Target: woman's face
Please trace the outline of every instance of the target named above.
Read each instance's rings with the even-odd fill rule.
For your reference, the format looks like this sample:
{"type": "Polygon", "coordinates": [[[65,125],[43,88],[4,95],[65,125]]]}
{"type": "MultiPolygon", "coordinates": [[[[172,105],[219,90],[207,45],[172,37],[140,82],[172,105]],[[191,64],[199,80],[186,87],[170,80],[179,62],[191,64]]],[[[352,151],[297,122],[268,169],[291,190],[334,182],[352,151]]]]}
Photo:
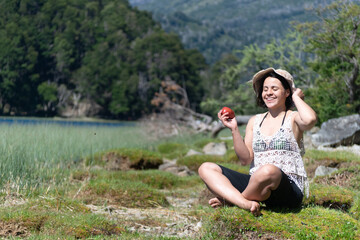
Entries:
{"type": "Polygon", "coordinates": [[[267,77],[264,82],[263,85],[262,98],[267,108],[276,108],[284,106],[285,107],[286,98],[290,95],[290,91],[285,89],[282,84],[281,81],[276,78],[272,77],[267,77]]]}

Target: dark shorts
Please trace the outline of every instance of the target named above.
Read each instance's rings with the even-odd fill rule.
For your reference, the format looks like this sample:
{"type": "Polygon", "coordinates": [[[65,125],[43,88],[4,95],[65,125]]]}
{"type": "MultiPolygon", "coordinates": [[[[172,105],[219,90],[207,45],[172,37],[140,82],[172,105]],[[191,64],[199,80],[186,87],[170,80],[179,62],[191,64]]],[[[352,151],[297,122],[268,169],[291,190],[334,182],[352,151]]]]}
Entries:
{"type": "MultiPolygon", "coordinates": [[[[303,196],[302,192],[296,184],[290,179],[288,177],[282,170],[282,178],[280,183],[277,189],[271,192],[270,196],[267,200],[263,201],[267,207],[286,207],[295,208],[300,206],[302,202],[303,196]]],[[[251,175],[240,173],[238,172],[219,165],[222,170],[222,173],[229,179],[231,183],[235,188],[241,192],[243,192],[247,186],[249,182],[251,175]]]]}

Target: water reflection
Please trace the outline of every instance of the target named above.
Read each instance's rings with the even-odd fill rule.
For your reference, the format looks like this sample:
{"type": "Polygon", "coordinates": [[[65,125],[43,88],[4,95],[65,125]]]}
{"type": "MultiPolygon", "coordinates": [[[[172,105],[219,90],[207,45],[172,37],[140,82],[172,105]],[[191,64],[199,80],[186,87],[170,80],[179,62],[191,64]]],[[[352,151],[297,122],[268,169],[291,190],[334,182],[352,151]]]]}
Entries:
{"type": "Polygon", "coordinates": [[[0,124],[6,124],[11,125],[15,124],[22,125],[35,125],[52,124],[64,126],[77,126],[90,127],[88,126],[95,127],[118,127],[135,126],[135,122],[111,122],[89,121],[84,121],[66,120],[44,119],[19,118],[14,118],[0,117],[0,124]]]}

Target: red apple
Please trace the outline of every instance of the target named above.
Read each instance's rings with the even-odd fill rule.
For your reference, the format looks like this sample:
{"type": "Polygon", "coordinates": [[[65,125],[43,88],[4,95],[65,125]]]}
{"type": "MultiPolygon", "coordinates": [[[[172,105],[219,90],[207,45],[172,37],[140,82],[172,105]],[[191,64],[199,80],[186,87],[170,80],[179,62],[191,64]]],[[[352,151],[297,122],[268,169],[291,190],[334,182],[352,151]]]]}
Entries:
{"type": "Polygon", "coordinates": [[[233,110],[227,107],[223,107],[221,111],[221,115],[226,114],[224,113],[228,113],[229,120],[230,119],[231,119],[235,117],[235,114],[233,110]]]}

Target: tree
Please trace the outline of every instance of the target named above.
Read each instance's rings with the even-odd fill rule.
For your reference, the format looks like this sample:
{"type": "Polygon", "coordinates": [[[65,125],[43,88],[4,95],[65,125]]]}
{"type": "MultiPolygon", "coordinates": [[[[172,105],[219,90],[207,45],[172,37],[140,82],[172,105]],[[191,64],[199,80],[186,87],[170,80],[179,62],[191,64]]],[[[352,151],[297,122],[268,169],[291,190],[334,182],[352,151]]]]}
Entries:
{"type": "Polygon", "coordinates": [[[331,118],[353,113],[360,110],[360,86],[359,70],[360,48],[360,6],[354,2],[346,1],[340,1],[318,11],[319,21],[315,22],[297,25],[297,28],[309,38],[308,50],[317,56],[310,64],[313,70],[318,73],[319,77],[317,78],[315,88],[311,90],[313,96],[312,100],[319,115],[321,122],[331,118]],[[329,105],[335,106],[330,108],[329,105]]]}
{"type": "Polygon", "coordinates": [[[186,90],[189,105],[196,110],[201,100],[203,91],[200,73],[207,66],[203,57],[198,51],[184,49],[178,36],[165,33],[152,18],[151,14],[131,8],[127,0],[41,0],[37,1],[23,0],[0,0],[0,103],[3,114],[46,115],[60,113],[69,116],[77,106],[80,110],[85,104],[90,110],[82,113],[114,118],[134,119],[152,111],[151,99],[158,90],[161,82],[169,77],[186,90]]]}
{"type": "Polygon", "coordinates": [[[253,92],[251,84],[246,84],[252,77],[258,71],[269,67],[282,68],[290,72],[293,76],[298,87],[309,88],[314,84],[315,74],[305,63],[312,58],[312,54],[305,52],[306,45],[303,35],[295,31],[291,31],[281,40],[274,40],[267,44],[262,48],[255,44],[244,47],[244,49],[238,51],[241,60],[235,61],[228,61],[232,59],[227,57],[228,60],[216,63],[212,69],[218,69],[222,68],[221,73],[215,86],[219,89],[218,93],[211,93],[207,99],[201,103],[202,109],[209,114],[214,115],[216,110],[225,105],[232,107],[237,114],[253,114],[262,110],[256,106],[255,96],[253,92]]]}

